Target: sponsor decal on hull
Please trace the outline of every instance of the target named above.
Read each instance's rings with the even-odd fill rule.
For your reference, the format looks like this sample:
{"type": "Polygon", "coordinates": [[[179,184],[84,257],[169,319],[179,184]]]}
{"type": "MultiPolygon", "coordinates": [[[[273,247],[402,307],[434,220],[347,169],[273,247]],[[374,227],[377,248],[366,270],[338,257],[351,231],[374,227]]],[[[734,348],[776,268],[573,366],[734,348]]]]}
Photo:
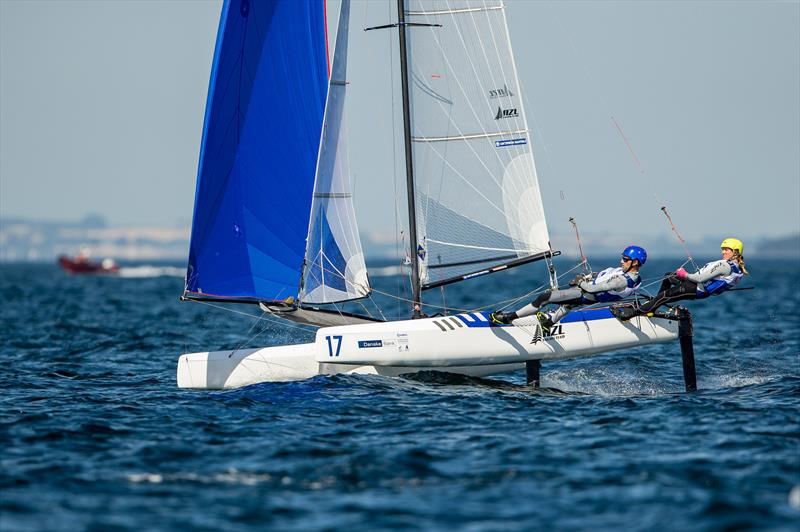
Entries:
{"type": "Polygon", "coordinates": [[[361,340],[357,342],[359,348],[375,348],[383,346],[383,340],[361,340]]]}

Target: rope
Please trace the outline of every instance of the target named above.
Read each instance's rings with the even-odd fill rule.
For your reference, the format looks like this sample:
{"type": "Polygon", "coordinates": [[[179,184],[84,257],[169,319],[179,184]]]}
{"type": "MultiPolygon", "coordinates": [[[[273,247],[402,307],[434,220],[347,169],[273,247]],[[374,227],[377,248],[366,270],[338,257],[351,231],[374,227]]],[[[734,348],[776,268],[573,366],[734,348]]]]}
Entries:
{"type": "Polygon", "coordinates": [[[662,205],[661,210],[666,217],[670,225],[673,232],[676,236],[683,247],[685,251],[688,258],[688,261],[683,264],[682,266],[689,262],[690,262],[696,270],[700,270],[694,262],[685,241],[678,231],[669,214],[666,207],[662,205]]]}
{"type": "Polygon", "coordinates": [[[582,264],[587,273],[592,273],[592,270],[584,253],[582,248],[582,244],[579,233],[577,225],[573,217],[569,217],[569,221],[572,225],[575,232],[576,238],[578,243],[580,255],[581,255],[582,264]]]}
{"type": "Polygon", "coordinates": [[[633,159],[641,174],[644,174],[645,172],[640,161],[636,155],[630,143],[624,133],[621,127],[613,116],[610,117],[616,127],[628,149],[633,159]]]}

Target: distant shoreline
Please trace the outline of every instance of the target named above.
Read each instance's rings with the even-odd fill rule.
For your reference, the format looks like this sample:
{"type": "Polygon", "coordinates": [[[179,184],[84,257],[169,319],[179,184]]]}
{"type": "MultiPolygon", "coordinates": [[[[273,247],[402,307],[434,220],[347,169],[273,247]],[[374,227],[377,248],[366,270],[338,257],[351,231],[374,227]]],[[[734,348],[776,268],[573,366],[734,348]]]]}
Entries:
{"type": "MultiPolygon", "coordinates": [[[[82,248],[89,248],[93,257],[100,259],[110,257],[122,262],[163,261],[187,263],[190,232],[189,227],[109,226],[101,216],[89,216],[80,221],[65,222],[27,220],[16,218],[0,218],[0,263],[53,263],[59,255],[74,255],[82,248]]],[[[581,235],[584,252],[594,261],[601,262],[603,258],[616,256],[625,245],[635,243],[646,247],[652,256],[667,258],[685,258],[686,254],[679,242],[670,234],[645,235],[597,234],[588,232],[581,235]]],[[[800,259],[800,231],[788,235],[775,237],[745,238],[745,257],[749,259],[757,257],[800,259]]],[[[392,234],[361,231],[362,245],[368,260],[392,261],[399,251],[392,234]]],[[[698,238],[686,242],[690,252],[698,257],[715,256],[721,238],[728,235],[698,238]]],[[[551,246],[562,253],[561,257],[572,257],[578,262],[579,252],[574,235],[567,233],[551,234],[551,246]]]]}

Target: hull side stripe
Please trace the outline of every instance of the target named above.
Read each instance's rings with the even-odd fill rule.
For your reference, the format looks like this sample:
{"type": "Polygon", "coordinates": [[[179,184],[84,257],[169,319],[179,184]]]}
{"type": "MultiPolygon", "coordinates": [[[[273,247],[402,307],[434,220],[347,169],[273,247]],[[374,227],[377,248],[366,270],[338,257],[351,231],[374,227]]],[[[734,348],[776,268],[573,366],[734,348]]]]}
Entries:
{"type": "MultiPolygon", "coordinates": [[[[600,308],[574,311],[570,313],[559,322],[560,323],[586,322],[591,321],[607,319],[616,319],[612,314],[608,306],[600,308]]],[[[509,324],[498,324],[490,322],[488,318],[488,312],[477,312],[470,315],[461,314],[456,316],[469,328],[502,327],[513,326],[509,324]],[[470,321],[469,316],[475,317],[470,321]]],[[[450,325],[445,320],[445,324],[450,325]]]]}

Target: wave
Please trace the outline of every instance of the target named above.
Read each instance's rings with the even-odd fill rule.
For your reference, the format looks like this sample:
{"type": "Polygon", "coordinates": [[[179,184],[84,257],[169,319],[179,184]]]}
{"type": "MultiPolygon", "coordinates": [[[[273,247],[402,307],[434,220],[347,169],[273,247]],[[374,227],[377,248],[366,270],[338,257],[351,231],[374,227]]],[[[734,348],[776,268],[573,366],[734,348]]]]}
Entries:
{"type": "Polygon", "coordinates": [[[130,267],[121,267],[117,275],[117,276],[123,278],[147,278],[167,276],[172,277],[183,277],[186,269],[174,267],[164,267],[146,266],[130,267]]]}

